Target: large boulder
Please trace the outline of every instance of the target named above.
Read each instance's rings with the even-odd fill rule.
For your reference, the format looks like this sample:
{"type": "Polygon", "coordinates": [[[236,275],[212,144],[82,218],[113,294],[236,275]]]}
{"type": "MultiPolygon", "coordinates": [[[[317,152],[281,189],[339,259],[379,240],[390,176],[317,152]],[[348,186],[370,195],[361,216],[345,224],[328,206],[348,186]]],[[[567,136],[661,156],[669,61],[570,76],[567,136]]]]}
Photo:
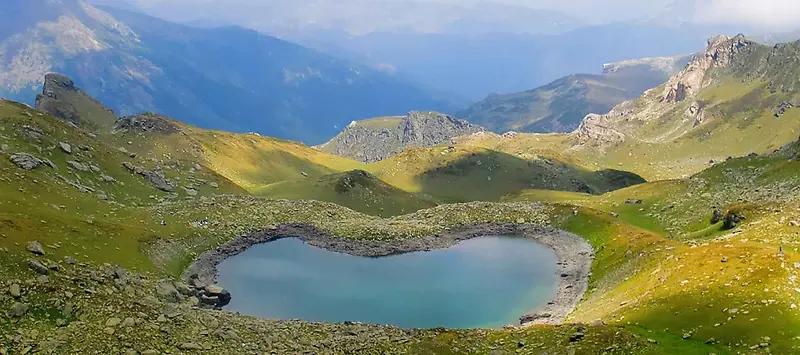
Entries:
{"type": "Polygon", "coordinates": [[[45,252],[41,243],[37,241],[32,241],[30,242],[29,242],[26,248],[27,250],[28,251],[34,254],[39,255],[45,255],[45,252]]]}
{"type": "Polygon", "coordinates": [[[219,286],[215,285],[205,286],[198,294],[198,298],[202,307],[219,309],[229,304],[232,298],[230,292],[219,286]]]}
{"type": "Polygon", "coordinates": [[[27,170],[31,170],[39,167],[45,163],[42,160],[30,154],[26,153],[18,153],[11,155],[10,160],[16,165],[20,168],[27,170]]]}

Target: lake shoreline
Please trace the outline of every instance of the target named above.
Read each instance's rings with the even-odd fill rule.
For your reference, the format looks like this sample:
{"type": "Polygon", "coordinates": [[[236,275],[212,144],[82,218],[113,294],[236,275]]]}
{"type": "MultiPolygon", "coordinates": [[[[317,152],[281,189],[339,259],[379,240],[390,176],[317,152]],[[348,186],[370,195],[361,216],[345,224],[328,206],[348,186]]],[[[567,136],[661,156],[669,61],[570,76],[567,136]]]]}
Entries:
{"type": "Polygon", "coordinates": [[[567,316],[581,300],[588,287],[588,280],[595,251],[584,239],[571,233],[549,227],[530,225],[502,224],[483,224],[459,227],[439,235],[398,240],[374,241],[337,237],[308,224],[283,224],[273,228],[238,237],[214,249],[201,254],[183,273],[185,280],[195,274],[203,284],[215,284],[217,275],[217,266],[227,258],[240,254],[252,246],[287,238],[297,238],[312,246],[355,256],[368,257],[378,257],[448,248],[466,240],[492,235],[520,236],[532,239],[554,250],[557,257],[556,273],[559,280],[556,294],[549,302],[532,313],[520,316],[520,325],[543,324],[561,324],[567,316]]]}

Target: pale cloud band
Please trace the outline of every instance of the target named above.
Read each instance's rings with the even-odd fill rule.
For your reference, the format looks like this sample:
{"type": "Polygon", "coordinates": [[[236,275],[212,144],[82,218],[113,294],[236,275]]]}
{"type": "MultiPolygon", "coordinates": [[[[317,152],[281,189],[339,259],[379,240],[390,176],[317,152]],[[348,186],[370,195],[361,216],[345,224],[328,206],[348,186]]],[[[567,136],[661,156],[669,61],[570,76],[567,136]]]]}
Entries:
{"type": "MultiPolygon", "coordinates": [[[[163,10],[183,12],[184,17],[194,12],[201,17],[208,14],[202,12],[213,9],[218,15],[220,10],[232,15],[240,9],[242,13],[236,14],[236,18],[245,18],[258,15],[252,11],[280,8],[288,13],[294,11],[296,16],[305,13],[313,18],[315,11],[323,11],[328,16],[336,16],[337,8],[349,13],[341,14],[344,21],[355,20],[353,16],[363,15],[368,16],[373,11],[391,3],[444,4],[455,6],[470,6],[480,3],[497,3],[561,11],[587,23],[599,23],[660,18],[667,20],[684,21],[708,24],[748,25],[781,30],[800,28],[800,0],[561,0],[557,1],[549,0],[190,0],[93,0],[100,2],[124,2],[135,3],[146,9],[159,8],[163,10]],[[360,12],[352,9],[363,8],[360,12]],[[182,6],[191,3],[193,6],[182,6]]],[[[170,17],[178,14],[159,13],[170,17]]],[[[409,11],[420,7],[408,7],[409,11]]]]}

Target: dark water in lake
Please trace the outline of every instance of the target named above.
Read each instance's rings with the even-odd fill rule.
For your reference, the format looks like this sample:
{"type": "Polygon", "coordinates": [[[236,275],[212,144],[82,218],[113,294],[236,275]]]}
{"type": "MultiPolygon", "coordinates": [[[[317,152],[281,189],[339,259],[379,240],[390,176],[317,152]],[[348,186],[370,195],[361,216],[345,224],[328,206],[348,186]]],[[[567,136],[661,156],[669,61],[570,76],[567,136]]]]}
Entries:
{"type": "Polygon", "coordinates": [[[225,260],[218,267],[220,285],[232,292],[233,300],[226,310],[267,318],[290,319],[329,322],[358,321],[367,323],[390,324],[408,328],[428,328],[442,326],[449,328],[499,328],[506,324],[518,324],[518,317],[549,301],[556,293],[557,281],[555,252],[533,240],[515,237],[488,236],[462,242],[453,248],[376,258],[357,257],[328,251],[307,245],[298,239],[284,239],[252,247],[243,253],[225,260]]]}

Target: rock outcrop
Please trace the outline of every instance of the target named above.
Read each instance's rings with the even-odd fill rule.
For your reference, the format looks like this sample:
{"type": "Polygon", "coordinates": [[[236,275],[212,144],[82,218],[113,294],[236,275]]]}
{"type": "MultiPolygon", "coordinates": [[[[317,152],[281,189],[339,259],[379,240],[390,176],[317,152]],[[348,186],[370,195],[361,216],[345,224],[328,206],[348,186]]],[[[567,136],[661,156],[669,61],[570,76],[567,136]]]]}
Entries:
{"type": "Polygon", "coordinates": [[[178,124],[172,119],[153,113],[145,113],[143,114],[129,116],[118,119],[114,126],[115,130],[120,131],[151,132],[155,132],[165,134],[171,134],[182,133],[182,130],[178,124]]]}
{"type": "Polygon", "coordinates": [[[707,48],[705,52],[696,56],[687,66],[684,70],[671,78],[667,83],[661,96],[663,101],[672,103],[680,102],[693,97],[701,90],[710,85],[713,81],[713,77],[708,75],[709,70],[715,68],[724,68],[729,66],[736,55],[741,52],[743,48],[748,46],[753,43],[740,34],[735,37],[719,36],[709,39],[707,48]]]}
{"type": "Polygon", "coordinates": [[[483,127],[471,124],[465,120],[437,112],[410,112],[407,116],[379,118],[351,123],[344,131],[326,143],[317,147],[323,151],[361,161],[368,162],[380,161],[400,152],[409,147],[429,147],[450,142],[453,138],[485,131],[483,127]]]}
{"type": "Polygon", "coordinates": [[[99,102],[78,88],[70,78],[56,73],[50,73],[45,75],[42,94],[37,95],[35,106],[38,110],[48,113],[55,117],[78,126],[89,128],[112,125],[116,116],[113,111],[106,108],[99,102]]]}

